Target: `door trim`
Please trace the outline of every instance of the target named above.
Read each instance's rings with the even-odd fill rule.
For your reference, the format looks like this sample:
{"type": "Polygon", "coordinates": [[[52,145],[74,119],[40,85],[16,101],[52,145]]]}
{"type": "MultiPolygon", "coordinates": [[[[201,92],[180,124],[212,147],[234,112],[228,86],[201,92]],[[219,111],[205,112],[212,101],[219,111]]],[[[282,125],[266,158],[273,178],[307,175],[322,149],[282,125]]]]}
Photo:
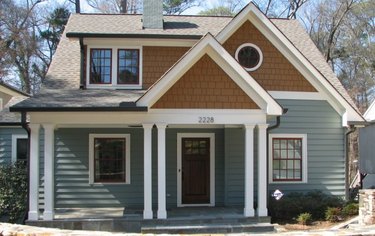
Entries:
{"type": "Polygon", "coordinates": [[[177,207],[196,206],[215,206],[215,133],[177,133],[177,207]],[[182,204],[182,177],[181,173],[182,163],[182,152],[181,148],[182,142],[182,138],[210,138],[210,204],[182,204]]]}

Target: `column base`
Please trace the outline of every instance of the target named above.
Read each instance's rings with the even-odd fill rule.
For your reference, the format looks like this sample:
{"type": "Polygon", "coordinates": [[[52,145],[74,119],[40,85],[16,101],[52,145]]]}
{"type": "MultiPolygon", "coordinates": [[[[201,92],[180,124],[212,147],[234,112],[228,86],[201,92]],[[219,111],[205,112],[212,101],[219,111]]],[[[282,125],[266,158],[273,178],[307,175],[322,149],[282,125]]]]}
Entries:
{"type": "Polygon", "coordinates": [[[157,214],[157,218],[160,219],[167,219],[167,212],[164,210],[158,210],[157,214]]]}
{"type": "Polygon", "coordinates": [[[151,211],[145,210],[144,209],[143,215],[143,219],[153,219],[153,213],[151,209],[151,211]]]}
{"type": "Polygon", "coordinates": [[[53,220],[54,216],[54,211],[44,211],[43,214],[43,220],[53,220]]]}
{"type": "Polygon", "coordinates": [[[254,217],[255,216],[255,212],[254,209],[250,209],[244,208],[244,216],[247,217],[254,217]]]}
{"type": "Polygon", "coordinates": [[[39,212],[37,211],[29,211],[28,214],[28,220],[32,220],[34,221],[39,220],[39,212]]]}
{"type": "Polygon", "coordinates": [[[263,208],[265,209],[259,209],[257,210],[257,214],[259,217],[268,216],[268,212],[267,208],[263,208]]]}

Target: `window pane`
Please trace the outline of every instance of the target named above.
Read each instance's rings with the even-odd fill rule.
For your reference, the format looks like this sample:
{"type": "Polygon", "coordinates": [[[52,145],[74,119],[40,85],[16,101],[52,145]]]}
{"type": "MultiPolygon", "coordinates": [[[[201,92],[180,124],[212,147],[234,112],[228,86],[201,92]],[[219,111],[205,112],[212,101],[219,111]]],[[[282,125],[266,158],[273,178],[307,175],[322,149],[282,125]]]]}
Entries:
{"type": "Polygon", "coordinates": [[[27,161],[28,153],[28,139],[23,139],[19,138],[18,140],[17,138],[17,145],[16,143],[17,151],[17,161],[19,160],[23,161],[27,161]]]}
{"type": "Polygon", "coordinates": [[[125,149],[126,140],[123,138],[94,138],[95,153],[94,160],[95,166],[95,182],[125,182],[125,172],[126,168],[125,149]]]}
{"type": "Polygon", "coordinates": [[[273,163],[273,179],[276,181],[300,181],[302,174],[302,138],[273,138],[273,155],[272,159],[273,163]]]}
{"type": "Polygon", "coordinates": [[[118,68],[118,84],[138,84],[139,82],[139,50],[135,49],[120,49],[119,51],[118,68]]]}
{"type": "Polygon", "coordinates": [[[274,159],[279,159],[280,157],[280,151],[278,150],[274,150],[274,159]]]}
{"type": "Polygon", "coordinates": [[[112,53],[111,49],[91,49],[90,64],[90,83],[93,84],[107,84],[111,83],[111,63],[112,57],[111,53],[112,53]]]}

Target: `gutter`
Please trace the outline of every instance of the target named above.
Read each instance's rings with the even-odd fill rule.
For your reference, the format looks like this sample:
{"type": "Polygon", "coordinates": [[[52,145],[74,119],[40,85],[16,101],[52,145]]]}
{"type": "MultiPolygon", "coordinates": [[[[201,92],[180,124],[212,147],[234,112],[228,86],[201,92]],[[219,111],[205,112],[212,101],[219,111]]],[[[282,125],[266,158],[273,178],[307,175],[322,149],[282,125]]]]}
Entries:
{"type": "Polygon", "coordinates": [[[192,39],[197,40],[201,39],[204,35],[183,35],[163,34],[129,34],[123,33],[125,34],[103,33],[97,33],[69,32],[65,35],[69,38],[135,38],[140,39],[138,38],[153,39],[192,39]]]}
{"type": "Polygon", "coordinates": [[[279,127],[281,122],[281,116],[287,113],[288,111],[288,109],[287,108],[283,108],[283,112],[282,115],[277,116],[276,119],[276,124],[267,128],[267,132],[266,137],[267,138],[266,143],[267,148],[266,153],[267,162],[266,160],[267,166],[266,170],[267,178],[267,186],[266,184],[267,192],[267,196],[266,200],[267,204],[267,209],[268,207],[268,200],[269,186],[268,182],[269,184],[269,133],[270,131],[279,127]]]}
{"type": "Polygon", "coordinates": [[[27,182],[28,180],[27,187],[27,196],[26,209],[26,213],[23,220],[25,222],[28,217],[29,208],[30,196],[29,179],[30,181],[30,130],[29,125],[27,121],[27,114],[26,112],[22,112],[21,115],[21,120],[22,128],[24,128],[26,130],[28,138],[28,144],[27,169],[27,182]]]}
{"type": "Polygon", "coordinates": [[[348,202],[350,199],[350,195],[349,190],[350,186],[349,179],[349,164],[350,166],[349,159],[349,135],[354,132],[355,132],[357,128],[353,125],[350,125],[348,129],[349,130],[345,132],[345,140],[344,144],[345,156],[345,164],[346,162],[345,169],[345,198],[348,202]]]}
{"type": "Polygon", "coordinates": [[[80,50],[80,89],[85,89],[84,75],[83,70],[84,72],[84,52],[85,54],[83,39],[82,37],[79,38],[80,50]]]}
{"type": "Polygon", "coordinates": [[[10,110],[12,112],[125,112],[123,111],[132,112],[146,112],[148,111],[148,107],[126,106],[119,106],[117,107],[11,107],[10,110]]]}

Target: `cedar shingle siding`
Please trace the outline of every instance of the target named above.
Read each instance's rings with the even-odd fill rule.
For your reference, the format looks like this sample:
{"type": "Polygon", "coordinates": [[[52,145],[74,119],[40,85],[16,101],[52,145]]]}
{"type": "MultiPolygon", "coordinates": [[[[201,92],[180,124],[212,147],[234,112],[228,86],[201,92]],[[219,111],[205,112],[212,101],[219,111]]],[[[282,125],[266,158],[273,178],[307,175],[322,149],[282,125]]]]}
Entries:
{"type": "Polygon", "coordinates": [[[255,28],[253,24],[247,21],[222,45],[234,58],[236,50],[239,46],[245,43],[252,43],[258,46],[262,50],[263,56],[263,62],[259,69],[249,73],[264,89],[271,91],[293,91],[316,92],[315,88],[305,79],[283,55],[255,28]]]}
{"type": "Polygon", "coordinates": [[[147,47],[143,47],[143,88],[147,89],[153,84],[184,54],[190,47],[147,47]]]}
{"type": "Polygon", "coordinates": [[[195,65],[180,78],[159,100],[152,108],[178,108],[189,109],[193,108],[198,109],[260,109],[248,96],[208,55],[204,55],[195,65]]]}

